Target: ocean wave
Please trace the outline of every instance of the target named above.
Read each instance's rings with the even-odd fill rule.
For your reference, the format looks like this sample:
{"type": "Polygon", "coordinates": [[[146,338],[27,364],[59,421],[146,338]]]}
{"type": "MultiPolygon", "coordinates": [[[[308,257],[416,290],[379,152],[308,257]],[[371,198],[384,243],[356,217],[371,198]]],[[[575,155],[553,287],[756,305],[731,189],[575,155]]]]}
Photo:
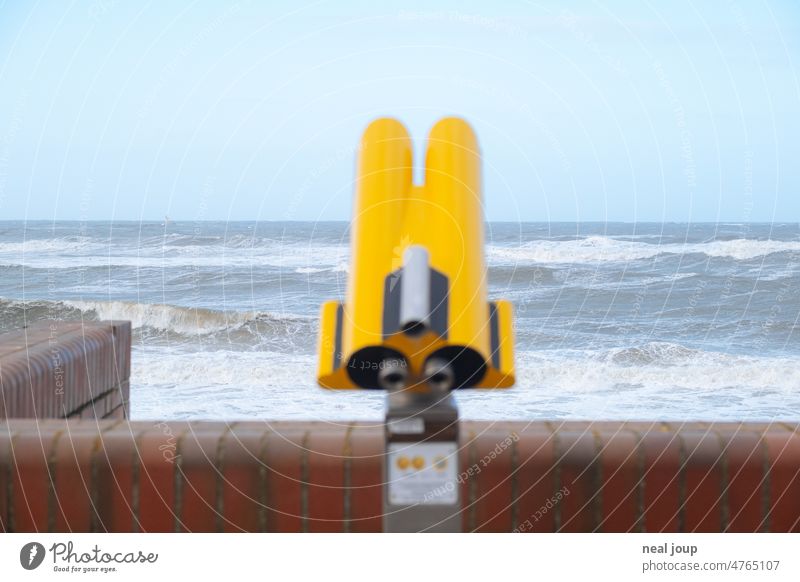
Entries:
{"type": "Polygon", "coordinates": [[[16,255],[36,253],[67,253],[84,252],[88,250],[95,250],[99,251],[103,248],[107,248],[107,244],[105,245],[96,239],[90,237],[78,236],[70,236],[61,238],[38,238],[12,242],[0,242],[0,255],[16,255]]]}
{"type": "Polygon", "coordinates": [[[730,240],[720,240],[704,243],[685,245],[688,249],[686,252],[702,253],[714,257],[732,258],[738,260],[747,260],[777,253],[800,253],[800,241],[755,240],[751,239],[734,239],[730,240]]]}
{"type": "Polygon", "coordinates": [[[203,234],[201,227],[197,232],[189,234],[179,233],[168,233],[161,235],[156,235],[141,239],[140,246],[145,247],[155,247],[168,248],[172,247],[185,248],[195,246],[204,248],[213,247],[246,248],[273,247],[281,242],[278,238],[257,236],[251,233],[239,233],[227,236],[221,235],[203,234]]]}
{"type": "Polygon", "coordinates": [[[488,253],[490,263],[505,264],[523,262],[546,263],[570,263],[623,262],[653,258],[660,255],[703,254],[710,257],[740,260],[748,260],[782,252],[800,253],[800,241],[784,241],[745,239],[719,240],[702,243],[681,243],[655,244],[623,240],[604,236],[591,236],[581,239],[566,241],[537,240],[524,243],[518,246],[489,246],[488,253]]]}
{"type": "Polygon", "coordinates": [[[62,303],[85,314],[90,313],[100,320],[130,320],[134,328],[147,328],[164,331],[170,331],[185,335],[211,333],[238,327],[258,317],[258,312],[217,311],[203,308],[191,308],[162,304],[152,304],[122,301],[63,301],[62,303]]]}
{"type": "Polygon", "coordinates": [[[267,251],[273,253],[288,254],[330,252],[331,248],[338,254],[347,254],[349,248],[346,240],[340,239],[327,241],[312,237],[307,240],[290,237],[282,238],[259,236],[252,234],[239,233],[227,236],[218,235],[188,234],[174,234],[152,237],[142,240],[140,247],[155,247],[163,251],[175,250],[181,253],[212,252],[221,252],[234,250],[267,251]]]}
{"type": "Polygon", "coordinates": [[[240,311],[185,307],[163,304],[152,304],[127,301],[48,301],[40,300],[28,301],[0,300],[0,320],[5,328],[19,327],[24,323],[49,318],[131,321],[133,329],[151,332],[166,332],[186,336],[244,333],[242,340],[253,339],[261,341],[268,338],[290,342],[292,336],[310,331],[315,322],[315,318],[258,311],[240,311]]]}
{"type": "MultiPolygon", "coordinates": [[[[225,239],[220,236],[200,237],[209,244],[197,244],[197,238],[190,235],[155,236],[126,244],[85,237],[73,237],[0,243],[0,265],[58,269],[84,267],[179,268],[184,267],[271,267],[291,269],[300,274],[323,272],[344,272],[348,269],[349,247],[340,240],[325,244],[320,240],[287,241],[271,238],[254,238],[249,235],[237,234],[225,239]]],[[[487,248],[489,266],[511,266],[523,264],[553,264],[623,262],[651,259],[664,255],[702,254],[708,257],[747,261],[779,253],[800,253],[800,241],[788,241],[745,239],[717,240],[699,243],[669,243],[663,244],[597,235],[569,240],[534,240],[515,245],[490,244],[487,248]]]]}
{"type": "MultiPolygon", "coordinates": [[[[90,252],[82,252],[77,249],[62,248],[55,243],[49,251],[42,249],[23,252],[19,249],[6,252],[0,251],[0,266],[19,266],[42,269],[66,269],[100,267],[114,267],[148,269],[167,269],[196,267],[205,268],[251,268],[267,267],[291,269],[320,269],[335,270],[347,264],[349,247],[334,245],[323,246],[291,245],[276,245],[264,248],[213,246],[207,247],[197,246],[153,247],[135,246],[126,248],[116,247],[89,248],[90,252]]],[[[7,243],[14,246],[22,243],[7,243]]]]}
{"type": "Polygon", "coordinates": [[[631,347],[613,349],[606,352],[601,352],[599,360],[621,366],[635,366],[650,365],[659,366],[682,365],[704,356],[704,352],[677,344],[668,342],[649,342],[643,345],[631,347]]]}

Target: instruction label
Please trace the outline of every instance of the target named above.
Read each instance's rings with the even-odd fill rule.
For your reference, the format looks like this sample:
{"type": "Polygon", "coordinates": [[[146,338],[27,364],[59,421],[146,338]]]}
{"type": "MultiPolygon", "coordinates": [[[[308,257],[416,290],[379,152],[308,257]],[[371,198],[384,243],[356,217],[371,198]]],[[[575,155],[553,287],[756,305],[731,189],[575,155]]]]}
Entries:
{"type": "Polygon", "coordinates": [[[458,502],[457,464],[457,447],[455,443],[447,442],[429,442],[427,443],[390,443],[387,453],[389,501],[390,505],[451,505],[458,502]]]}

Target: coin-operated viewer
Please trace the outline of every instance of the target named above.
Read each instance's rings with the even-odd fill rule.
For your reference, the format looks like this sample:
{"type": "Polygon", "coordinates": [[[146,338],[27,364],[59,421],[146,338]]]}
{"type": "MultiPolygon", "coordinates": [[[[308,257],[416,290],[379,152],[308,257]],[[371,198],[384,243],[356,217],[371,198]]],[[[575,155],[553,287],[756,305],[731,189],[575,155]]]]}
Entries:
{"type": "Polygon", "coordinates": [[[511,387],[514,382],[512,310],[509,301],[488,301],[479,151],[474,131],[460,118],[441,119],[430,131],[425,158],[424,185],[413,185],[412,144],[405,127],[395,119],[385,118],[374,121],[365,131],[360,148],[351,237],[351,264],[345,302],[327,301],[321,308],[318,380],[321,386],[333,389],[424,389],[424,383],[447,389],[511,387]]]}

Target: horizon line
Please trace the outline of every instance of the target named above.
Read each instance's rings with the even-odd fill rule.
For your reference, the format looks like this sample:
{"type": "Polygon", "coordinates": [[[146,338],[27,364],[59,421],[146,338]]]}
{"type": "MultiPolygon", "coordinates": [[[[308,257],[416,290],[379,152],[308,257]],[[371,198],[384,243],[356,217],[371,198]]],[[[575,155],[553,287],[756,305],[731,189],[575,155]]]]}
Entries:
{"type": "MultiPolygon", "coordinates": [[[[769,221],[765,220],[755,221],[743,221],[718,219],[718,220],[577,220],[484,220],[485,223],[496,224],[718,224],[740,225],[744,224],[773,225],[785,225],[800,224],[800,220],[769,221]]],[[[351,220],[337,219],[328,220],[272,219],[233,219],[229,220],[219,219],[176,219],[168,218],[166,224],[181,223],[282,223],[349,224],[351,220]]],[[[0,218],[0,223],[26,223],[31,222],[46,223],[140,223],[165,224],[165,219],[61,219],[34,218],[0,218]]]]}

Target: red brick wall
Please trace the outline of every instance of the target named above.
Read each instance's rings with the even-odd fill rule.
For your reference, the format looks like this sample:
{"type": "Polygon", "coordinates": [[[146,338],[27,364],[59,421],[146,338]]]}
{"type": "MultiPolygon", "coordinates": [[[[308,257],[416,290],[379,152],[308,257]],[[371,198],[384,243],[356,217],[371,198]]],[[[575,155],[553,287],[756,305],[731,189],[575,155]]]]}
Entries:
{"type": "MultiPolygon", "coordinates": [[[[0,528],[9,531],[379,531],[381,527],[382,433],[379,425],[304,422],[170,423],[81,420],[13,420],[0,424],[0,528]]],[[[800,531],[800,435],[796,424],[732,424],[463,422],[460,470],[471,474],[461,483],[464,531],[668,531],[800,531]]]]}
{"type": "Polygon", "coordinates": [[[0,420],[7,418],[125,418],[129,392],[131,340],[131,326],[129,322],[68,322],[52,320],[38,322],[24,329],[0,335],[0,420]]]}

